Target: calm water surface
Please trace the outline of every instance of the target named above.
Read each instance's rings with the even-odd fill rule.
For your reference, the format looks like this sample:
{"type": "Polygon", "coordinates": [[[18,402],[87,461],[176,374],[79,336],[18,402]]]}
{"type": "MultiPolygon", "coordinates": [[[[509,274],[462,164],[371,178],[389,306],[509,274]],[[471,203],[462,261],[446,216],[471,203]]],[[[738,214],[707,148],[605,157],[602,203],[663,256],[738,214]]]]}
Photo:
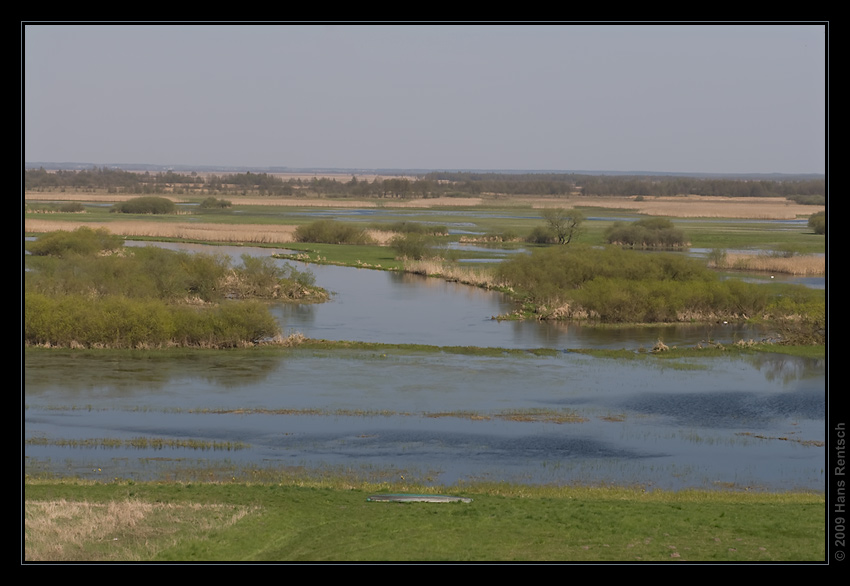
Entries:
{"type": "MultiPolygon", "coordinates": [[[[469,346],[511,348],[554,348],[563,349],[594,348],[629,349],[650,348],[660,339],[669,345],[693,345],[706,341],[732,342],[738,339],[761,339],[766,333],[754,327],[729,324],[707,326],[676,325],[657,327],[619,328],[594,328],[562,323],[499,321],[492,318],[510,312],[514,307],[508,298],[501,294],[435,278],[356,268],[280,261],[314,273],[318,285],[334,294],[328,303],[309,305],[280,304],[273,309],[285,331],[299,331],[309,338],[390,343],[411,343],[444,346],[469,346]]],[[[156,246],[229,254],[236,262],[244,254],[270,256],[279,251],[267,248],[176,244],[163,243],[156,246]]],[[[149,245],[130,241],[129,245],[149,245]]]]}
{"type": "MultiPolygon", "coordinates": [[[[43,470],[109,479],[175,477],[206,467],[233,468],[327,467],[446,484],[478,479],[532,482],[637,484],[661,489],[744,487],[771,490],[824,488],[825,362],[761,354],[750,357],[678,360],[593,358],[568,350],[586,347],[638,348],[662,337],[667,344],[750,336],[751,332],[716,327],[621,331],[493,321],[491,317],[511,308],[500,295],[437,280],[337,267],[310,266],[319,285],[336,293],[330,303],[306,307],[282,305],[274,309],[284,327],[314,338],[510,348],[556,348],[556,356],[515,355],[475,356],[444,352],[290,351],[275,355],[228,352],[199,353],[181,357],[27,352],[25,356],[25,448],[27,471],[43,470]],[[105,447],[97,441],[135,439],[193,440],[218,449],[161,446],[157,448],[105,447]],[[542,414],[572,414],[573,423],[547,422],[542,414]],[[531,421],[511,419],[516,413],[539,416],[531,421]]],[[[239,247],[214,248],[234,254],[270,254],[274,251],[239,247]]]]}

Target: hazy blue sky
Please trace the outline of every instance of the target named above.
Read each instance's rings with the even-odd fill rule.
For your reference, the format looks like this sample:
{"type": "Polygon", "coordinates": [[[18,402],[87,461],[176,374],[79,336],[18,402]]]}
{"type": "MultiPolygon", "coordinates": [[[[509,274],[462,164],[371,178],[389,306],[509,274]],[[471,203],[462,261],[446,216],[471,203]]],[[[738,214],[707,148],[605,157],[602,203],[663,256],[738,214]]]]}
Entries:
{"type": "Polygon", "coordinates": [[[353,25],[27,25],[23,29],[23,132],[25,161],[61,162],[361,168],[587,170],[740,173],[824,173],[826,162],[826,27],[822,25],[353,25]]]}

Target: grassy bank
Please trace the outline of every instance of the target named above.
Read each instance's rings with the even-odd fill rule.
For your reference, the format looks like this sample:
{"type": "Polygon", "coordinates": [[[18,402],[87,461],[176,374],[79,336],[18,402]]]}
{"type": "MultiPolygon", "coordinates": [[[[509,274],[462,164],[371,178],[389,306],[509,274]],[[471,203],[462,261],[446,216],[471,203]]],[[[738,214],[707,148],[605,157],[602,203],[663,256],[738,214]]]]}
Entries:
{"type": "Polygon", "coordinates": [[[824,557],[824,495],[720,492],[645,492],[640,489],[495,485],[471,485],[443,489],[439,492],[472,498],[470,503],[393,503],[368,501],[370,495],[385,492],[426,493],[435,489],[406,485],[402,479],[393,484],[350,484],[339,476],[334,480],[284,476],[274,481],[208,483],[204,484],[50,481],[29,479],[25,486],[25,561],[315,561],[440,561],[713,562],[823,561],[824,557]]]}

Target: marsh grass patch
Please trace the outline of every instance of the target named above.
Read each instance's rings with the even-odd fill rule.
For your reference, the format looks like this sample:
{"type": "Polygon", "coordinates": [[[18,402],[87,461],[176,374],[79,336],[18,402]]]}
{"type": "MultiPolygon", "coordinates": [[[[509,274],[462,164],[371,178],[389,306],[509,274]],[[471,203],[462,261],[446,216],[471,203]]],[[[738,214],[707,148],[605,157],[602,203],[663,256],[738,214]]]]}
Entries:
{"type": "Polygon", "coordinates": [[[74,501],[59,499],[25,501],[25,546],[24,557],[26,561],[76,562],[81,561],[136,561],[152,557],[183,539],[204,539],[208,532],[234,525],[253,510],[250,506],[194,503],[153,503],[135,499],[129,499],[104,502],[74,501]]]}

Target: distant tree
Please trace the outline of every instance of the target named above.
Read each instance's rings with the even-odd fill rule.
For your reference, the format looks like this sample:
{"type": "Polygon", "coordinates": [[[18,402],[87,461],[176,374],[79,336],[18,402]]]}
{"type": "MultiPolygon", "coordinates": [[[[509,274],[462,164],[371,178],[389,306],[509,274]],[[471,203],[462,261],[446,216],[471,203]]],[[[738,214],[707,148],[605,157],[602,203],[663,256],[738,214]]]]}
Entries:
{"type": "Polygon", "coordinates": [[[543,211],[543,218],[559,244],[569,244],[580,232],[581,226],[585,218],[583,214],[577,210],[573,209],[568,210],[561,208],[548,208],[543,211]]]}

